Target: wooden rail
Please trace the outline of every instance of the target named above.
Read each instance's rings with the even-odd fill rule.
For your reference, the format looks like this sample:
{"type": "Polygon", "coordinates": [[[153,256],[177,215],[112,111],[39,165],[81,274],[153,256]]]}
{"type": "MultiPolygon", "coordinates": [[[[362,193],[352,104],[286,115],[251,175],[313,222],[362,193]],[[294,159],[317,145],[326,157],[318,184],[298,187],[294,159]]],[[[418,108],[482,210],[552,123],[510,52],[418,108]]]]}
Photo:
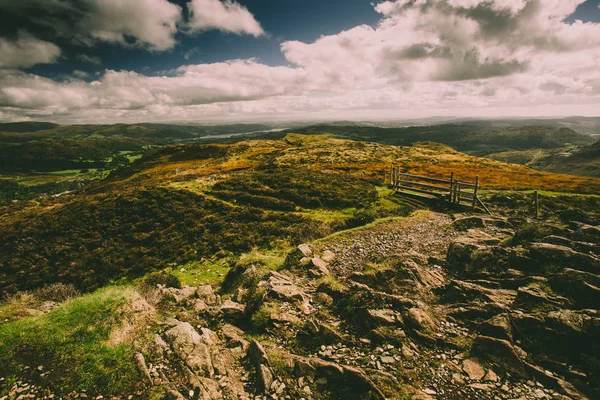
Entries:
{"type": "Polygon", "coordinates": [[[478,194],[480,187],[479,177],[476,178],[474,183],[464,182],[455,179],[454,173],[451,173],[449,179],[437,178],[411,174],[400,172],[399,167],[392,166],[389,176],[390,178],[390,184],[398,194],[403,195],[418,196],[430,199],[436,199],[445,204],[461,206],[468,206],[474,210],[478,205],[491,215],[490,211],[479,198],[478,194]]]}

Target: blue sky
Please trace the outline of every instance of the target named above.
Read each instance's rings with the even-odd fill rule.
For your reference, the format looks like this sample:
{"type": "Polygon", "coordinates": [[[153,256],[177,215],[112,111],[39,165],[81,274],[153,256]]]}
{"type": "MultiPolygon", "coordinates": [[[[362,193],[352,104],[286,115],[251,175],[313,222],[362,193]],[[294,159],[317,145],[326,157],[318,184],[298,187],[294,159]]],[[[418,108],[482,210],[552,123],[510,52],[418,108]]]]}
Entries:
{"type": "Polygon", "coordinates": [[[391,119],[412,116],[452,115],[469,116],[592,114],[600,102],[600,77],[595,67],[600,60],[600,0],[398,0],[374,2],[362,0],[297,1],[273,0],[109,0],[0,0],[0,120],[41,119],[64,121],[196,120],[201,121],[231,120],[328,119],[342,118],[391,119]]]}

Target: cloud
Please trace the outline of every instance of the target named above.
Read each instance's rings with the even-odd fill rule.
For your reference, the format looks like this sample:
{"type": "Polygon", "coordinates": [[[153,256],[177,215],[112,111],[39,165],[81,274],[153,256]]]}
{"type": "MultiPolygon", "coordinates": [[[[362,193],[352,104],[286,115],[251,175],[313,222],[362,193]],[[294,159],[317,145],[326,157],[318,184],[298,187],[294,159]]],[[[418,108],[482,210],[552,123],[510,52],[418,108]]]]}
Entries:
{"type": "Polygon", "coordinates": [[[152,50],[162,51],[173,47],[175,43],[174,35],[177,31],[177,24],[181,19],[181,8],[165,0],[138,0],[134,1],[112,0],[92,0],[90,11],[82,23],[83,27],[92,38],[103,41],[125,44],[130,43],[129,38],[133,38],[136,42],[147,46],[152,50]]]}
{"type": "Polygon", "coordinates": [[[4,38],[0,38],[0,68],[27,68],[37,64],[48,64],[56,62],[61,54],[60,48],[52,43],[38,39],[24,32],[20,32],[15,40],[12,41],[4,38]]]}
{"type": "Polygon", "coordinates": [[[201,31],[215,29],[238,34],[248,34],[257,37],[264,34],[263,28],[253,15],[247,8],[232,0],[191,0],[187,6],[190,14],[189,27],[192,31],[201,31]]]}
{"type": "Polygon", "coordinates": [[[31,0],[16,2],[0,0],[0,12],[13,17],[18,21],[27,21],[27,25],[48,37],[67,39],[79,44],[92,45],[99,41],[141,46],[154,51],[162,51],[173,47],[176,42],[174,36],[177,31],[177,25],[182,19],[180,7],[166,0],[31,0]]]}
{"type": "Polygon", "coordinates": [[[187,65],[167,72],[162,76],[149,76],[129,71],[105,71],[96,81],[86,82],[77,76],[60,82],[17,71],[0,70],[0,111],[5,119],[41,118],[61,122],[99,122],[167,120],[332,119],[369,119],[448,115],[460,116],[597,114],[600,101],[600,24],[577,22],[571,24],[563,22],[581,1],[563,0],[490,0],[486,1],[456,0],[400,0],[380,3],[374,7],[382,16],[377,26],[361,25],[335,34],[323,36],[312,42],[286,41],[281,44],[281,51],[290,65],[278,67],[267,66],[254,59],[187,65]]]}
{"type": "Polygon", "coordinates": [[[77,59],[85,63],[97,65],[99,65],[101,64],[101,60],[99,57],[91,56],[83,54],[81,54],[77,56],[77,59]]]}

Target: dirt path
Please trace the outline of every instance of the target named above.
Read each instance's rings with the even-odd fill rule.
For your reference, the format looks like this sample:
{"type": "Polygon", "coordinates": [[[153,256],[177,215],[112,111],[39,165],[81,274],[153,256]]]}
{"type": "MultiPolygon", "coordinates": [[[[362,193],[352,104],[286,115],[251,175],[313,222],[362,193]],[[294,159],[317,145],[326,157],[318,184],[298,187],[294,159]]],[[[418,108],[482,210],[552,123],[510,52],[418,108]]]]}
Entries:
{"type": "Polygon", "coordinates": [[[448,215],[427,211],[413,214],[413,216],[402,219],[382,223],[370,228],[344,234],[327,240],[321,249],[333,251],[336,255],[336,259],[330,269],[338,276],[347,276],[354,272],[361,271],[367,262],[380,260],[392,256],[399,256],[418,253],[427,257],[434,257],[444,259],[449,244],[457,235],[455,231],[450,228],[452,221],[448,215]]]}

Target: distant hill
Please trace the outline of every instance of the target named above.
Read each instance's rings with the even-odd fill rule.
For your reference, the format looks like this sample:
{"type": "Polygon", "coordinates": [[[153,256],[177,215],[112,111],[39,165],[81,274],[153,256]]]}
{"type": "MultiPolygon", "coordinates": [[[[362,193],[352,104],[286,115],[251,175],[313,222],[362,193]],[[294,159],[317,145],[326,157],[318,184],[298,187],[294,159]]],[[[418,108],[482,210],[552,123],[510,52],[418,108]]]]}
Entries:
{"type": "Polygon", "coordinates": [[[52,129],[58,127],[59,125],[53,123],[45,122],[17,122],[15,123],[0,123],[0,132],[33,132],[52,129]]]}
{"type": "Polygon", "coordinates": [[[531,164],[533,168],[554,172],[600,177],[600,141],[595,144],[572,151],[555,154],[542,158],[531,164]]]}
{"type": "Polygon", "coordinates": [[[444,144],[450,146],[456,150],[479,155],[486,155],[497,152],[512,150],[546,149],[561,148],[567,145],[583,146],[592,144],[595,140],[588,135],[580,134],[570,129],[544,126],[528,126],[517,128],[512,127],[501,129],[492,130],[486,125],[475,123],[451,124],[397,128],[368,127],[364,126],[317,125],[294,130],[294,132],[307,134],[328,133],[341,138],[363,141],[368,141],[405,146],[424,141],[429,141],[444,144]]]}

